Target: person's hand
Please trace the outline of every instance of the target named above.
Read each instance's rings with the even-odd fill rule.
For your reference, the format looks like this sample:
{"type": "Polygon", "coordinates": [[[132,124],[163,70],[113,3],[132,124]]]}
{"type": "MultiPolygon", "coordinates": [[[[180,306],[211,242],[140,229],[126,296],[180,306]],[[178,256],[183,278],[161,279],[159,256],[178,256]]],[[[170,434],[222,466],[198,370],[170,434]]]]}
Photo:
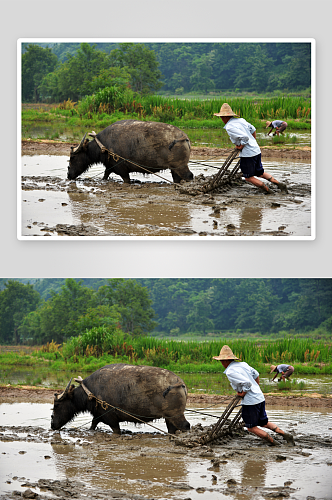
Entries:
{"type": "Polygon", "coordinates": [[[243,398],[246,394],[247,393],[243,391],[241,392],[237,392],[237,394],[238,396],[243,398]]]}
{"type": "Polygon", "coordinates": [[[241,146],[236,146],[236,149],[241,150],[244,148],[244,145],[239,145],[241,146]]]}

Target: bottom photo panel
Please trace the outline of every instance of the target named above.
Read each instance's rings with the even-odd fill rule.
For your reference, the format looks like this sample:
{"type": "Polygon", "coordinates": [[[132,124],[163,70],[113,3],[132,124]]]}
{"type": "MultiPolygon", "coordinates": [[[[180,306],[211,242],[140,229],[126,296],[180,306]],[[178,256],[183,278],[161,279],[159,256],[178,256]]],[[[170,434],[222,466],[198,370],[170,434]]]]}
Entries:
{"type": "Polygon", "coordinates": [[[332,278],[12,278],[0,278],[0,498],[76,499],[191,500],[287,498],[297,500],[332,499],[332,278]]]}

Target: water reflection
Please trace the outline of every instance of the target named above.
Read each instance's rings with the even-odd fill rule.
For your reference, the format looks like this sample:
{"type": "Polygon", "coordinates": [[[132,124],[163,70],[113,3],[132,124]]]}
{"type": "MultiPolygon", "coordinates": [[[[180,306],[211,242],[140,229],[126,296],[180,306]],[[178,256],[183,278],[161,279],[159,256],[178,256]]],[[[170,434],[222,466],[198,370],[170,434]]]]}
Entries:
{"type": "Polygon", "coordinates": [[[174,482],[186,482],[187,468],[185,461],[172,456],[161,455],[157,448],[163,445],[163,440],[152,438],[147,435],[141,435],[140,437],[127,444],[124,451],[120,443],[113,443],[106,449],[101,449],[96,453],[95,447],[92,454],[88,446],[76,446],[52,445],[55,466],[60,475],[70,478],[75,479],[84,473],[85,480],[92,486],[121,490],[125,488],[128,493],[143,493],[147,490],[153,488],[153,495],[165,496],[165,485],[174,482]],[[117,447],[121,447],[121,452],[117,452],[117,447]]]}
{"type": "Polygon", "coordinates": [[[255,231],[261,231],[261,228],[263,216],[263,209],[259,207],[254,207],[246,206],[240,213],[240,229],[244,231],[250,230],[255,231]]]}
{"type": "Polygon", "coordinates": [[[265,486],[266,482],[266,478],[267,468],[265,462],[261,461],[253,460],[247,459],[249,460],[244,461],[242,472],[242,482],[243,486],[252,485],[250,486],[261,487],[265,486]]]}

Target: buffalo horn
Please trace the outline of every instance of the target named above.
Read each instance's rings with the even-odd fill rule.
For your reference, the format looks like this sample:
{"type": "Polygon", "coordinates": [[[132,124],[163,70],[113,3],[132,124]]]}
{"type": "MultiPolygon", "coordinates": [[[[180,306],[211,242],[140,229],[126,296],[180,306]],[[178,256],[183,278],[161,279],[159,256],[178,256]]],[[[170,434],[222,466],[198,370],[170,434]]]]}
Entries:
{"type": "Polygon", "coordinates": [[[85,133],[84,137],[83,138],[78,146],[72,150],[72,153],[78,153],[81,149],[83,146],[85,139],[85,138],[87,134],[85,133]]]}
{"type": "Polygon", "coordinates": [[[64,392],[59,395],[56,395],[55,399],[58,401],[61,401],[65,397],[69,390],[71,383],[72,379],[72,377],[67,385],[66,390],[65,388],[64,392]]]}

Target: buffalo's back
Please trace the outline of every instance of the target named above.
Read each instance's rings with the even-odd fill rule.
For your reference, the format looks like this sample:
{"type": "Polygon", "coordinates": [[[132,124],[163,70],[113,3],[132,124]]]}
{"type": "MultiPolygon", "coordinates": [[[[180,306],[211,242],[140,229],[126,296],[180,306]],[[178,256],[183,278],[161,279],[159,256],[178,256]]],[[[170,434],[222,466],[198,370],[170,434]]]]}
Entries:
{"type": "Polygon", "coordinates": [[[95,372],[84,380],[85,384],[92,393],[99,398],[117,407],[137,415],[146,416],[152,416],[156,418],[167,416],[172,416],[183,412],[185,408],[187,396],[187,390],[182,379],[172,372],[162,368],[143,366],[137,366],[122,364],[113,364],[104,367],[95,372]],[[181,386],[170,390],[164,398],[163,392],[170,387],[179,384],[181,386]]]}
{"type": "Polygon", "coordinates": [[[157,122],[144,122],[136,120],[123,120],[114,123],[103,130],[97,136],[104,146],[108,149],[124,158],[131,160],[146,166],[164,167],[166,164],[183,166],[188,164],[190,153],[190,144],[188,136],[181,130],[173,125],[157,122]],[[181,140],[172,145],[173,141],[185,138],[185,140],[181,140]]]}

